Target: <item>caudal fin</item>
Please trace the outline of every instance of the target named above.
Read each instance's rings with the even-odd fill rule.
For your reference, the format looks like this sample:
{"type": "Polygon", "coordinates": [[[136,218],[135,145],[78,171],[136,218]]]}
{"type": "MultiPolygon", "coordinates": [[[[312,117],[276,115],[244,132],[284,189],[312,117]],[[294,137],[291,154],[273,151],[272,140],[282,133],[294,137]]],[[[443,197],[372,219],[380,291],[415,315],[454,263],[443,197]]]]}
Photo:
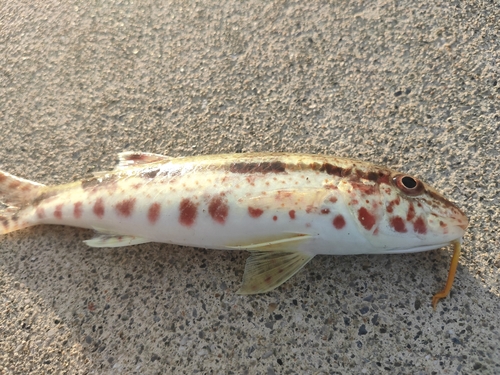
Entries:
{"type": "Polygon", "coordinates": [[[25,207],[29,206],[34,199],[40,194],[40,190],[46,186],[32,181],[16,177],[6,172],[0,171],[0,235],[8,233],[25,227],[30,225],[22,216],[22,211],[25,207]]]}

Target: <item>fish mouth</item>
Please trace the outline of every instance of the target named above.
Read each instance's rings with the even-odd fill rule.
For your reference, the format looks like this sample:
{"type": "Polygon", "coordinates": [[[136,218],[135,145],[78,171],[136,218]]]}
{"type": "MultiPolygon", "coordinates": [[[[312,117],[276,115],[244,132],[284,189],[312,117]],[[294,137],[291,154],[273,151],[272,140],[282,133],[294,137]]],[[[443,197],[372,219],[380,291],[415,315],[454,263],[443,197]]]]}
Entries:
{"type": "MultiPolygon", "coordinates": [[[[467,217],[463,216],[462,217],[449,219],[447,225],[448,223],[449,228],[454,229],[463,233],[465,232],[467,228],[469,223],[467,217]]],[[[446,222],[446,219],[442,221],[446,222]]]]}
{"type": "Polygon", "coordinates": [[[459,211],[454,215],[452,217],[453,221],[453,225],[454,225],[460,228],[465,232],[469,224],[469,221],[467,217],[461,209],[455,206],[457,211],[459,211]]]}
{"type": "MultiPolygon", "coordinates": [[[[451,212],[445,212],[433,213],[431,210],[429,215],[434,216],[435,223],[438,223],[440,226],[431,230],[441,234],[446,236],[445,239],[452,237],[456,240],[463,237],[469,225],[469,221],[466,215],[459,209],[454,206],[455,209],[451,212]]],[[[428,219],[428,224],[429,224],[432,219],[428,219]]],[[[433,226],[437,226],[436,224],[433,226]]]]}
{"type": "Polygon", "coordinates": [[[465,221],[461,221],[461,220],[455,224],[462,229],[464,230],[462,231],[466,231],[467,228],[469,223],[468,222],[467,218],[465,218],[465,221]]]}

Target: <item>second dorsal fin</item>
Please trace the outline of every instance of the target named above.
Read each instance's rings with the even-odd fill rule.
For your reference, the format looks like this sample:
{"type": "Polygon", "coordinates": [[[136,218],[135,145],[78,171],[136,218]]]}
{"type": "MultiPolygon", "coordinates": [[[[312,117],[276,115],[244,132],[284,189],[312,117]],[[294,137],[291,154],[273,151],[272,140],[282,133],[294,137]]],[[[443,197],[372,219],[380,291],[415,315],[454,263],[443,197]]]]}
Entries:
{"type": "Polygon", "coordinates": [[[151,163],[166,162],[172,159],[171,157],[157,154],[131,151],[127,151],[118,154],[118,164],[116,165],[115,170],[118,170],[133,166],[137,166],[149,164],[151,163]]]}

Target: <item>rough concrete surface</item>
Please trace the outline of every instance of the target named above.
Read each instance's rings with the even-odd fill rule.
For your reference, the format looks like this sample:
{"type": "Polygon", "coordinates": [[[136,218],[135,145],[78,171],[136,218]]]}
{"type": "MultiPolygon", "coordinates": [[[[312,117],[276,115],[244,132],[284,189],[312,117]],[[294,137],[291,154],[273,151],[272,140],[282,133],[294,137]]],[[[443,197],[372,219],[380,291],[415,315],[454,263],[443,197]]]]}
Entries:
{"type": "Polygon", "coordinates": [[[499,216],[500,90],[500,4],[496,1],[335,1],[331,2],[185,1],[117,1],[105,2],[0,0],[0,169],[46,184],[60,184],[112,167],[118,151],[139,150],[175,156],[250,151],[284,151],[331,154],[362,159],[418,175],[454,200],[471,218],[453,291],[433,312],[429,300],[446,282],[451,248],[417,254],[331,257],[319,256],[279,289],[264,295],[236,296],[247,253],[214,251],[159,244],[113,249],[90,249],[83,243],[93,232],[69,227],[34,227],[0,238],[0,374],[336,374],[359,373],[441,374],[500,373],[500,261],[498,227],[499,216]]]}

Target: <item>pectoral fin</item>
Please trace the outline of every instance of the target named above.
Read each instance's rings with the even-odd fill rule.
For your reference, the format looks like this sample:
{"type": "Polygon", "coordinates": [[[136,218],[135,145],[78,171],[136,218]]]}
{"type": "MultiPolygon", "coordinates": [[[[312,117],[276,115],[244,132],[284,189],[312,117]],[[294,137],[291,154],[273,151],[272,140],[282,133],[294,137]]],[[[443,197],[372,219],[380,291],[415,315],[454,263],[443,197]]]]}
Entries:
{"type": "Polygon", "coordinates": [[[250,243],[242,245],[227,246],[228,249],[235,250],[262,251],[277,251],[286,252],[295,251],[299,249],[297,248],[305,243],[303,242],[310,240],[313,236],[308,234],[298,233],[293,233],[283,233],[283,235],[279,237],[275,237],[268,239],[260,240],[254,243],[250,243]]]}
{"type": "Polygon", "coordinates": [[[302,233],[286,232],[269,238],[261,239],[252,243],[231,246],[227,246],[228,249],[243,250],[250,250],[251,254],[246,263],[242,285],[237,293],[242,294],[251,294],[264,293],[274,289],[286,281],[302,268],[315,255],[309,255],[305,252],[309,242],[313,240],[313,235],[302,233]]]}
{"type": "Polygon", "coordinates": [[[264,251],[254,251],[247,260],[241,288],[236,292],[239,294],[255,294],[268,292],[276,288],[286,281],[296,273],[315,256],[309,255],[300,252],[264,251]]]}

